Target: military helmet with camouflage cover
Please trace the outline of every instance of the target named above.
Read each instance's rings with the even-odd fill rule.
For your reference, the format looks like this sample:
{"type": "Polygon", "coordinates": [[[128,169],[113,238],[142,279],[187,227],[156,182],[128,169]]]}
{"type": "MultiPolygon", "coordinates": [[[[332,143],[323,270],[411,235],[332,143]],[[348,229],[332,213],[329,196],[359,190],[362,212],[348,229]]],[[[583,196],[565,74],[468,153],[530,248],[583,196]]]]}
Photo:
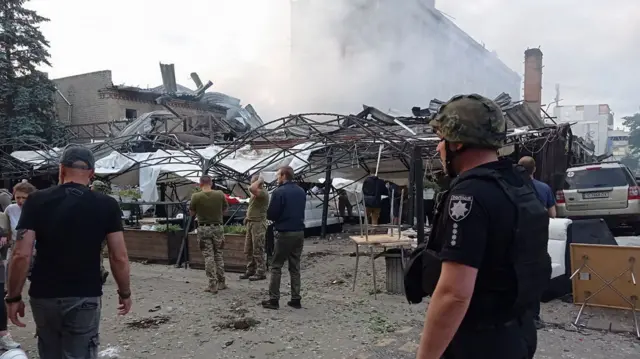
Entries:
{"type": "Polygon", "coordinates": [[[92,190],[103,193],[104,194],[110,194],[111,190],[111,189],[108,185],[101,181],[97,180],[95,181],[93,181],[93,183],[91,185],[92,190]]]}
{"type": "Polygon", "coordinates": [[[442,138],[450,142],[465,144],[485,148],[498,149],[504,145],[506,138],[506,121],[501,109],[494,101],[477,94],[459,95],[453,97],[447,102],[443,104],[429,124],[442,138]]]}

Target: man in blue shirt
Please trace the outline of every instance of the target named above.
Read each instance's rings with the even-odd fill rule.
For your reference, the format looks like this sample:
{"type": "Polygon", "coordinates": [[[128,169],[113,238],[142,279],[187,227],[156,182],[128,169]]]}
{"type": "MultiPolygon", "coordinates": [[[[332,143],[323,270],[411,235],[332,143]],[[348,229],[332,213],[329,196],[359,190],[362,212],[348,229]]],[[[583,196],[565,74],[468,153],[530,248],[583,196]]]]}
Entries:
{"type": "Polygon", "coordinates": [[[276,176],[279,186],[273,191],[267,212],[267,219],[274,222],[275,237],[274,252],[271,265],[271,274],[269,286],[269,299],[261,302],[263,307],[269,309],[279,309],[281,270],[286,260],[291,279],[291,300],[286,304],[297,309],[301,309],[301,299],[300,292],[301,288],[300,263],[304,240],[306,196],[306,192],[299,186],[293,182],[294,172],[292,168],[287,165],[278,170],[276,176]]]}
{"type": "MultiPolygon", "coordinates": [[[[550,187],[545,183],[533,178],[533,176],[536,170],[536,166],[535,159],[529,156],[525,156],[519,160],[518,164],[524,167],[530,175],[538,198],[547,210],[550,218],[556,218],[556,209],[555,207],[556,203],[554,194],[550,187]]],[[[544,324],[540,316],[540,304],[538,301],[534,309],[534,318],[535,324],[538,329],[544,328],[544,324]]]]}
{"type": "Polygon", "coordinates": [[[547,210],[550,218],[556,218],[556,206],[555,196],[553,192],[549,186],[545,183],[535,179],[533,177],[536,170],[536,164],[534,158],[528,156],[524,156],[519,161],[519,165],[523,166],[527,171],[530,175],[538,198],[543,204],[547,210]]]}

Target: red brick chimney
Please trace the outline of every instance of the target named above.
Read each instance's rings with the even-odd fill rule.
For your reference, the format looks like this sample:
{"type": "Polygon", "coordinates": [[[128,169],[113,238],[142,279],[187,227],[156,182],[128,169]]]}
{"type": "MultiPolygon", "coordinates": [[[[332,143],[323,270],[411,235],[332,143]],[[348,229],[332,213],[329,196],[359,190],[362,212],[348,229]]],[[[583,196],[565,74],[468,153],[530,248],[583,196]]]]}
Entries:
{"type": "Polygon", "coordinates": [[[534,48],[525,50],[524,92],[524,101],[533,111],[536,115],[541,116],[541,110],[542,74],[542,64],[543,52],[538,48],[534,48]]]}

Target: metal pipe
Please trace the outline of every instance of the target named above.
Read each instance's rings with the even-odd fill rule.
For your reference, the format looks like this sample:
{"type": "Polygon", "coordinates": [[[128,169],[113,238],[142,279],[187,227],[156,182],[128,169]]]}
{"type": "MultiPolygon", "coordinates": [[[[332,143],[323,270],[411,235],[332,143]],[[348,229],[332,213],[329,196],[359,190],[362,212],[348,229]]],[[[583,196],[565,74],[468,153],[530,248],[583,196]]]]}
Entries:
{"type": "Polygon", "coordinates": [[[68,106],[72,106],[72,105],[67,98],[63,95],[61,91],[56,87],[56,90],[57,92],[65,102],[66,102],[68,106]]]}
{"type": "Polygon", "coordinates": [[[56,87],[56,91],[67,104],[68,106],[67,124],[71,124],[71,113],[72,105],[68,99],[64,96],[60,90],[56,87]]]}
{"type": "Polygon", "coordinates": [[[358,192],[356,189],[355,194],[356,204],[358,213],[358,217],[360,229],[360,237],[363,237],[363,221],[361,213],[361,209],[359,200],[358,196],[358,192]]]}
{"type": "Polygon", "coordinates": [[[379,148],[377,160],[375,176],[377,177],[378,175],[379,167],[381,159],[381,155],[384,147],[384,144],[381,144],[379,148]]]}
{"type": "MultiPolygon", "coordinates": [[[[392,189],[391,194],[390,200],[391,208],[390,213],[391,219],[391,223],[393,226],[393,221],[395,218],[394,213],[395,215],[394,210],[395,206],[394,205],[395,193],[395,189],[392,189]]],[[[388,235],[393,235],[393,228],[389,228],[388,233],[388,235]]]]}
{"type": "Polygon", "coordinates": [[[423,194],[424,188],[423,184],[424,176],[423,164],[421,156],[422,148],[419,146],[414,146],[414,166],[415,200],[416,231],[418,239],[418,243],[423,243],[425,240],[424,236],[425,230],[424,226],[425,222],[424,207],[424,196],[423,194]]]}
{"type": "Polygon", "coordinates": [[[329,148],[327,152],[326,163],[327,163],[326,168],[324,186],[324,191],[322,211],[321,228],[321,237],[323,240],[326,236],[327,231],[328,211],[330,197],[330,192],[332,188],[332,180],[331,176],[332,168],[332,148],[329,148]]]}
{"type": "Polygon", "coordinates": [[[399,209],[398,229],[398,238],[399,240],[401,236],[402,220],[402,214],[404,198],[405,189],[403,188],[401,192],[401,196],[400,200],[399,209]]]}

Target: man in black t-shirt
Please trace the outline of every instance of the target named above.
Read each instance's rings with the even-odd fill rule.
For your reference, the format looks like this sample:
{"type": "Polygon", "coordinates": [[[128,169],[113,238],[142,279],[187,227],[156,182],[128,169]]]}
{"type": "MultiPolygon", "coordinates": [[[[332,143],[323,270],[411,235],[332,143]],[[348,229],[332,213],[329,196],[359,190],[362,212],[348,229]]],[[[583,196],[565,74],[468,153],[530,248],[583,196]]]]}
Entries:
{"type": "Polygon", "coordinates": [[[115,199],[89,189],[88,184],[94,172],[94,156],[88,149],[78,146],[68,146],[62,155],[59,170],[59,185],[48,189],[33,193],[24,204],[17,228],[18,233],[10,267],[6,300],[9,319],[17,326],[24,327],[18,316],[24,317],[24,305],[21,295],[35,238],[38,258],[33,267],[29,292],[30,302],[37,329],[39,355],[41,359],[60,358],[73,358],[96,359],[98,351],[102,287],[100,268],[101,243],[106,237],[112,273],[118,286],[119,302],[119,314],[123,315],[129,312],[131,306],[128,256],[124,240],[120,209],[115,199]]]}

